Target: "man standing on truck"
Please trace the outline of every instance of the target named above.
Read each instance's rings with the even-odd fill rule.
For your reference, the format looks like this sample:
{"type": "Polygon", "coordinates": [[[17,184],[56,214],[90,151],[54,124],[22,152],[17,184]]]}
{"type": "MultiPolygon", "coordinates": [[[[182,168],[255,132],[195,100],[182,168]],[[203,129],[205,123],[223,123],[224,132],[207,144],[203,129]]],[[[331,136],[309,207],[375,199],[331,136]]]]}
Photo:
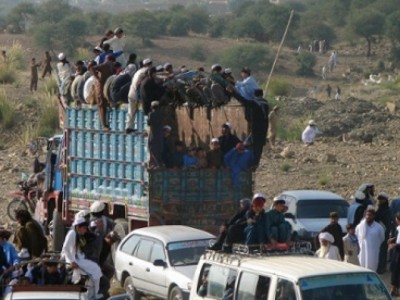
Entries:
{"type": "Polygon", "coordinates": [[[247,100],[251,100],[254,99],[254,94],[256,89],[259,89],[258,85],[255,80],[251,75],[251,71],[248,67],[244,67],[241,71],[240,76],[241,74],[242,80],[243,81],[237,81],[235,87],[241,96],[247,100]]]}
{"type": "Polygon", "coordinates": [[[145,77],[148,69],[152,67],[152,59],[147,58],[142,61],[143,67],[138,70],[133,76],[128,95],[128,103],[129,101],[126,129],[127,134],[131,133],[135,131],[134,127],[135,117],[137,111],[139,107],[139,103],[141,102],[141,98],[139,94],[139,91],[141,83],[145,77]]]}
{"type": "Polygon", "coordinates": [[[263,97],[263,89],[255,89],[253,100],[245,100],[238,98],[239,102],[244,106],[246,111],[245,114],[250,124],[254,158],[253,167],[258,167],[261,157],[264,145],[266,144],[266,141],[268,129],[268,125],[269,107],[267,101],[263,97]]]}
{"type": "Polygon", "coordinates": [[[102,64],[92,67],[91,70],[93,72],[93,76],[98,80],[95,83],[95,93],[97,101],[99,116],[103,131],[104,130],[110,130],[108,123],[107,117],[107,110],[109,105],[104,96],[103,89],[104,91],[104,86],[108,78],[115,73],[114,62],[115,64],[115,58],[111,55],[106,56],[106,62],[102,64]]]}
{"type": "Polygon", "coordinates": [[[152,110],[149,115],[147,123],[150,127],[150,132],[148,141],[150,157],[149,166],[151,168],[158,167],[162,166],[163,141],[163,117],[162,112],[159,108],[159,102],[154,100],[151,104],[151,108],[152,110]]]}

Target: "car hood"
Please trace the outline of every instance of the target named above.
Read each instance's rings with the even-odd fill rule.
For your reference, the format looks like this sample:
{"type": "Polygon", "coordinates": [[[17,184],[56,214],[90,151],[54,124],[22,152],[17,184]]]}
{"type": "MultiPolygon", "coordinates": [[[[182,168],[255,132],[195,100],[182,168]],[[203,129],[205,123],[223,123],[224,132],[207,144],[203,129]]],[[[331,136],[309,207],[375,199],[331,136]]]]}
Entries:
{"type": "MultiPolygon", "coordinates": [[[[323,228],[329,224],[330,220],[326,218],[322,218],[324,219],[297,219],[297,225],[300,229],[304,229],[309,232],[320,232],[323,228]]],[[[347,220],[343,219],[338,221],[341,226],[343,231],[345,229],[346,223],[347,220]]]]}

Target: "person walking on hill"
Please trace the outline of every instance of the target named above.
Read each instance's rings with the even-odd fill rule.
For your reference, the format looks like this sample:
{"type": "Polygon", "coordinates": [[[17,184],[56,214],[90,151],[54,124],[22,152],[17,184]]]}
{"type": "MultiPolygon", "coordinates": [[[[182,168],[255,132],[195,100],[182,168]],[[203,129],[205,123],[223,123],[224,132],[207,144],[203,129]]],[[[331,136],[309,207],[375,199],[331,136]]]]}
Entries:
{"type": "Polygon", "coordinates": [[[332,87],[328,84],[326,88],[327,95],[328,99],[332,99],[331,98],[332,87]]]}
{"type": "Polygon", "coordinates": [[[342,100],[340,99],[341,95],[341,90],[339,86],[338,85],[336,89],[335,100],[340,101],[338,100],[342,100]]]}
{"type": "Polygon", "coordinates": [[[45,57],[42,63],[44,67],[43,68],[42,78],[43,80],[48,73],[50,77],[51,76],[52,70],[51,63],[52,59],[49,53],[49,51],[45,51],[45,57]]]}
{"type": "Polygon", "coordinates": [[[34,58],[32,58],[30,67],[31,71],[31,72],[30,91],[33,92],[33,91],[37,91],[38,75],[38,69],[41,65],[41,63],[36,63],[36,59],[34,58]]]}

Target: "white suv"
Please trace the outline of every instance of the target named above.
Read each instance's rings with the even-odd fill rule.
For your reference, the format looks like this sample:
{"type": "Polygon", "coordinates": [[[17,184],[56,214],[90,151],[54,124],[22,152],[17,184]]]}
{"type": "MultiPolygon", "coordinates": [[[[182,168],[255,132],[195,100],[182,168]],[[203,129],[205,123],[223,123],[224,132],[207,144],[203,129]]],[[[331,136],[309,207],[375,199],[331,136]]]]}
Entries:
{"type": "Polygon", "coordinates": [[[347,213],[349,205],[347,201],[342,197],[334,193],[328,191],[310,190],[293,190],[282,192],[278,197],[285,200],[288,205],[288,210],[285,214],[285,218],[292,225],[292,230],[299,239],[309,241],[314,245],[315,238],[322,229],[330,223],[329,213],[336,211],[339,215],[339,223],[341,226],[344,233],[347,222],[347,213]]]}
{"type": "Polygon", "coordinates": [[[217,299],[232,300],[320,300],[334,300],[338,299],[345,300],[370,299],[389,300],[391,298],[384,284],[376,273],[365,268],[348,263],[327,259],[322,259],[310,256],[282,255],[264,256],[259,254],[255,255],[240,255],[236,254],[230,255],[210,251],[202,257],[196,270],[190,295],[190,300],[217,299]]]}
{"type": "Polygon", "coordinates": [[[164,299],[188,299],[190,288],[193,276],[199,259],[215,236],[207,232],[186,226],[174,225],[165,225],[141,228],[133,231],[121,241],[116,251],[115,260],[116,277],[121,284],[134,299],[139,299],[141,294],[149,295],[164,299]]]}

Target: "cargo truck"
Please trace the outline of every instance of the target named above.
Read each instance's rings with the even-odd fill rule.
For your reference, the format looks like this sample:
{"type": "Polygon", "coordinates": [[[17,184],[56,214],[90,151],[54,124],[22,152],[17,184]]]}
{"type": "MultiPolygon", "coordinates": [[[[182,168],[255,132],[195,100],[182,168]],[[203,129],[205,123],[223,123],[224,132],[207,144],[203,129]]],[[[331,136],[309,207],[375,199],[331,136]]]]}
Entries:
{"type": "MultiPolygon", "coordinates": [[[[211,169],[180,170],[159,168],[149,170],[147,163],[149,155],[147,145],[147,118],[141,109],[137,112],[135,128],[138,130],[132,134],[125,134],[126,109],[111,109],[109,113],[110,131],[101,130],[97,109],[89,107],[78,108],[66,107],[63,119],[63,134],[50,139],[46,164],[46,189],[36,211],[37,217],[45,223],[51,224],[53,239],[53,250],[60,250],[66,230],[72,222],[74,214],[81,209],[88,209],[93,201],[100,200],[107,204],[107,214],[117,222],[115,230],[122,238],[129,231],[141,227],[164,224],[184,224],[216,233],[219,226],[237,211],[240,198],[252,196],[253,174],[251,170],[241,173],[239,186],[232,186],[230,170],[224,169],[215,170],[211,169]]],[[[248,127],[243,108],[238,104],[233,103],[218,109],[181,107],[177,108],[165,108],[165,123],[172,127],[176,138],[184,141],[186,145],[208,146],[211,138],[219,136],[221,125],[230,121],[237,136],[243,139],[248,135],[248,127]]]]}

